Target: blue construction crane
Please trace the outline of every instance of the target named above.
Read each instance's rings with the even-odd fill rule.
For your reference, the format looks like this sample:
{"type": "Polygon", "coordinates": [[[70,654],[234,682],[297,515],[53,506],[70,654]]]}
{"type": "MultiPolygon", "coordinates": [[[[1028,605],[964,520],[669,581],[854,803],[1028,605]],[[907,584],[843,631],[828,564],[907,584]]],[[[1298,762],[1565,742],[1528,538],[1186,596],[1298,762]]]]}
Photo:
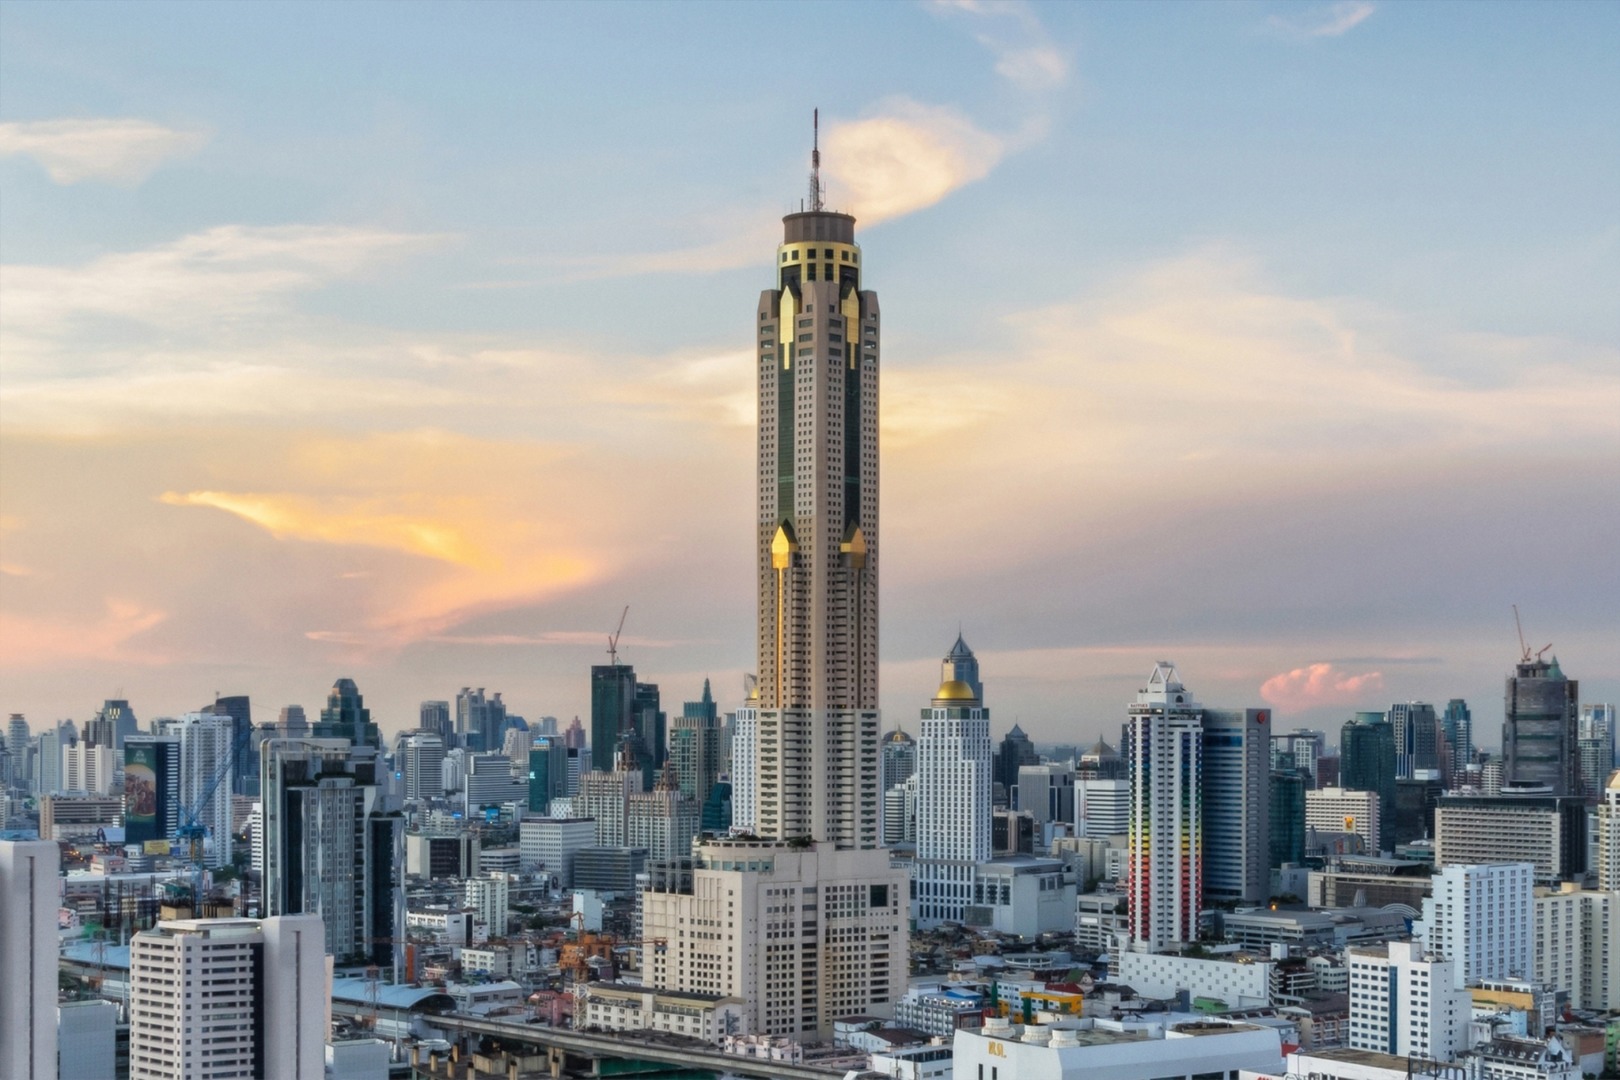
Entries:
{"type": "Polygon", "coordinates": [[[238,733],[224,758],[210,776],[198,797],[189,806],[181,805],[179,812],[180,823],[176,831],[176,840],[185,846],[187,857],[192,865],[191,890],[193,917],[199,917],[202,891],[204,844],[208,830],[200,821],[222,781],[230,774],[234,761],[248,746],[254,730],[248,726],[238,733]]]}

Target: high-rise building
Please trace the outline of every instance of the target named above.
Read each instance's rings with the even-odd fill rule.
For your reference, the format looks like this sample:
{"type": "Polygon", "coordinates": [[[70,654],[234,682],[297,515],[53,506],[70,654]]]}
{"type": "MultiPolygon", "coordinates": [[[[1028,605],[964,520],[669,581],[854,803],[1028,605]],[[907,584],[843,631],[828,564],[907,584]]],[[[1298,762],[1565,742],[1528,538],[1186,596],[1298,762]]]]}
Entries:
{"type": "Polygon", "coordinates": [[[114,718],[106,716],[99,711],[91,719],[85,722],[80,743],[91,746],[112,749],[116,741],[116,726],[114,718]]]}
{"type": "Polygon", "coordinates": [[[381,748],[380,732],[376,724],[372,723],[369,709],[365,708],[362,695],[351,678],[339,678],[329,693],[326,705],[321,711],[319,721],[311,734],[316,739],[346,739],[352,744],[381,748]]]}
{"type": "Polygon", "coordinates": [[[175,838],[179,826],[181,747],[178,737],[135,734],[126,739],[124,746],[124,817],[126,842],[134,844],[175,838]]]}
{"type": "Polygon", "coordinates": [[[500,694],[486,695],[484,688],[463,687],[457,694],[455,728],[458,744],[468,749],[486,753],[500,751],[502,744],[502,735],[506,720],[506,709],[500,694]]]}
{"type": "Polygon", "coordinates": [[[640,737],[638,759],[642,764],[643,778],[642,789],[646,790],[667,759],[667,714],[662,710],[659,687],[655,684],[637,682],[635,688],[633,707],[635,729],[640,737]]]}
{"type": "Polygon", "coordinates": [[[758,393],[757,648],[760,696],[758,833],[773,838],[813,837],[843,848],[877,848],[879,841],[878,617],[880,553],[878,474],[879,307],[876,293],[861,290],[862,264],[852,216],[823,210],[813,202],[810,211],[786,216],[784,242],[777,248],[775,286],[761,294],[756,316],[758,393]]]}
{"type": "Polygon", "coordinates": [[[309,735],[309,725],[304,707],[300,705],[286,705],[280,709],[276,726],[276,738],[302,738],[309,735]]]}
{"type": "Polygon", "coordinates": [[[199,712],[230,717],[232,722],[231,735],[232,745],[237,748],[231,759],[231,789],[235,794],[258,795],[258,747],[253,736],[250,699],[247,695],[216,696],[214,702],[201,708],[199,712]]]}
{"type": "Polygon", "coordinates": [[[1270,711],[1266,709],[1204,709],[1202,759],[1204,866],[1203,892],[1207,901],[1258,903],[1270,896],[1270,711]]]}
{"type": "Polygon", "coordinates": [[[1010,806],[1018,780],[1018,771],[1022,766],[1039,763],[1040,758],[1031,741],[1016,722],[1013,727],[1001,741],[993,757],[993,782],[1001,785],[1004,798],[1010,806]]]}
{"type": "Polygon", "coordinates": [[[520,865],[525,872],[543,871],[556,876],[562,888],[571,888],[574,857],[579,850],[597,847],[595,822],[587,818],[540,818],[526,819],[520,823],[520,865]]]}
{"type": "Polygon", "coordinates": [[[71,720],[65,720],[55,725],[48,726],[39,737],[37,762],[38,766],[38,776],[35,785],[36,795],[47,795],[62,790],[63,749],[78,742],[77,728],[71,720]]]}
{"type": "Polygon", "coordinates": [[[1131,786],[1128,778],[1100,779],[1077,779],[1075,783],[1076,819],[1076,834],[1083,837],[1098,838],[1128,834],[1131,810],[1131,786]]]}
{"type": "Polygon", "coordinates": [[[649,860],[666,860],[690,857],[693,843],[699,831],[700,807],[694,800],[676,787],[667,774],[652,791],[631,793],[627,801],[625,836],[626,846],[647,850],[649,860]]]}
{"type": "Polygon", "coordinates": [[[1446,865],[1433,876],[1432,894],[1423,902],[1423,921],[1419,935],[1429,950],[1452,961],[1454,984],[1459,989],[1484,979],[1530,979],[1534,977],[1534,865],[1527,863],[1501,863],[1486,865],[1446,865]]]}
{"type": "Polygon", "coordinates": [[[1439,769],[1439,725],[1433,704],[1418,702],[1392,704],[1387,714],[1396,745],[1396,778],[1410,778],[1418,771],[1434,771],[1439,769]]]}
{"type": "Polygon", "coordinates": [[[1295,768],[1285,772],[1272,773],[1269,823],[1270,860],[1271,868],[1278,868],[1286,864],[1300,864],[1304,861],[1306,836],[1306,775],[1295,768]]]}
{"type": "Polygon", "coordinates": [[[508,755],[497,752],[467,754],[464,784],[464,795],[466,812],[470,818],[492,808],[500,808],[511,802],[526,807],[529,793],[527,761],[517,766],[508,755]]]}
{"type": "Polygon", "coordinates": [[[15,755],[29,745],[32,739],[32,732],[24,714],[13,713],[8,716],[6,735],[6,745],[15,755]]]}
{"type": "Polygon", "coordinates": [[[1620,770],[1610,775],[1603,792],[1603,799],[1597,811],[1598,846],[1597,857],[1597,870],[1598,888],[1607,891],[1620,891],[1620,770]]]}
{"type": "Polygon", "coordinates": [[[135,935],[131,942],[129,1069],[130,1080],[213,1080],[220,1077],[275,1077],[290,1080],[321,1080],[324,1076],[328,1002],[322,921],[309,915],[261,919],[226,918],[167,921],[135,935]]]}
{"type": "Polygon", "coordinates": [[[1197,940],[1204,868],[1202,765],[1202,711],[1170,662],[1158,662],[1129,710],[1127,752],[1132,782],[1127,884],[1130,919],[1130,948],[1151,953],[1197,940]]]}
{"type": "Polygon", "coordinates": [[[22,1080],[54,1080],[58,1075],[57,1002],[58,978],[58,939],[57,918],[60,907],[60,848],[49,837],[37,842],[0,841],[0,974],[0,1076],[22,1080]]]}
{"type": "Polygon", "coordinates": [[[1535,865],[1535,881],[1545,884],[1582,879],[1586,873],[1588,850],[1588,808],[1580,798],[1534,794],[1505,794],[1500,796],[1454,795],[1440,798],[1435,817],[1435,866],[1527,862],[1535,865]]]}
{"type": "Polygon", "coordinates": [[[181,827],[200,826],[205,830],[204,861],[208,867],[230,866],[232,859],[232,836],[231,797],[233,793],[232,749],[235,729],[234,718],[227,715],[200,712],[186,714],[166,727],[166,732],[178,740],[180,765],[178,797],[181,827]]]}
{"type": "Polygon", "coordinates": [[[750,692],[745,704],[736,711],[731,743],[731,767],[730,771],[732,818],[732,830],[742,833],[753,833],[757,816],[758,736],[758,704],[757,687],[753,687],[750,692]]]}
{"type": "Polygon", "coordinates": [[[364,960],[380,964],[390,964],[393,952],[388,940],[402,935],[403,919],[397,882],[403,862],[403,819],[390,813],[379,782],[379,752],[375,747],[339,738],[271,741],[264,744],[261,768],[264,844],[264,905],[269,916],[311,914],[322,916],[327,949],[341,963],[364,960]]]}
{"type": "Polygon", "coordinates": [[[1098,780],[1128,780],[1128,771],[1123,756],[1100,737],[1090,748],[1080,755],[1076,768],[1077,781],[1098,780]]]}
{"type": "Polygon", "coordinates": [[[418,729],[438,734],[447,750],[455,745],[456,729],[449,701],[441,700],[421,701],[419,708],[419,718],[418,729]]]}
{"type": "Polygon", "coordinates": [[[1471,711],[1463,698],[1449,699],[1441,718],[1442,735],[1450,756],[1450,770],[1453,777],[1460,778],[1468,765],[1473,763],[1475,755],[1471,711]]]}
{"type": "Polygon", "coordinates": [[[94,795],[114,794],[117,780],[117,755],[110,743],[93,744],[86,740],[63,748],[62,781],[61,788],[65,791],[81,791],[94,795]]]}
{"type": "Polygon", "coordinates": [[[589,747],[588,735],[578,716],[575,716],[567,730],[563,734],[565,744],[571,749],[583,750],[589,747]]]}
{"type": "Polygon", "coordinates": [[[121,750],[129,736],[139,734],[140,728],[136,714],[126,699],[106,699],[98,715],[102,718],[112,722],[114,729],[114,748],[121,750]]]}
{"type": "Polygon", "coordinates": [[[1609,1012],[1620,1008],[1620,891],[1582,889],[1578,884],[1566,882],[1554,888],[1535,888],[1534,901],[1535,914],[1534,981],[1544,987],[1569,992],[1569,1005],[1575,1009],[1609,1012]]]}
{"type": "Polygon", "coordinates": [[[621,847],[626,845],[626,833],[630,795],[640,791],[640,772],[638,767],[635,771],[619,770],[604,772],[593,770],[580,776],[578,789],[573,798],[573,811],[576,816],[595,819],[597,827],[597,845],[605,847],[621,847]]]}
{"type": "Polygon", "coordinates": [[[397,766],[403,781],[403,796],[408,802],[443,797],[445,793],[443,781],[443,767],[446,751],[444,739],[438,730],[418,730],[406,734],[402,740],[397,766]]]}
{"type": "Polygon", "coordinates": [[[1320,834],[1340,833],[1353,834],[1362,838],[1366,854],[1373,855],[1380,851],[1384,829],[1379,798],[1376,792],[1349,790],[1341,788],[1324,788],[1305,792],[1305,820],[1307,829],[1320,834]]]}
{"type": "Polygon", "coordinates": [[[1393,821],[1396,811],[1397,751],[1394,729],[1383,714],[1375,712],[1359,712],[1341,728],[1341,756],[1339,786],[1345,790],[1375,792],[1379,796],[1379,821],[1393,821]]]}
{"type": "Polygon", "coordinates": [[[508,931],[510,884],[506,874],[498,872],[489,872],[467,879],[464,888],[464,904],[475,912],[475,920],[487,928],[488,936],[492,938],[503,938],[508,931]]]}
{"type": "Polygon", "coordinates": [[[710,688],[709,680],[705,679],[702,696],[698,702],[685,702],[681,715],[674,720],[670,739],[669,762],[680,790],[700,806],[707,801],[710,790],[720,774],[722,753],[721,738],[722,734],[717,709],[710,688]]]}
{"type": "Polygon", "coordinates": [[[1555,657],[1547,662],[1526,654],[1505,683],[1503,750],[1506,785],[1545,786],[1556,796],[1581,795],[1578,745],[1578,682],[1565,677],[1555,657]]]}
{"type": "Polygon", "coordinates": [[[569,751],[560,736],[543,736],[535,739],[528,757],[528,811],[541,815],[549,814],[552,800],[569,797],[569,751]]]}
{"type": "Polygon", "coordinates": [[[1423,949],[1418,941],[1401,941],[1373,947],[1353,947],[1346,950],[1350,994],[1347,1044],[1350,1048],[1445,1063],[1466,1047],[1472,1003],[1466,991],[1457,988],[1453,961],[1423,949]]]}
{"type": "Polygon", "coordinates": [[[901,729],[897,728],[882,738],[879,761],[879,787],[883,801],[880,811],[884,843],[889,844],[904,842],[898,838],[907,831],[900,821],[905,798],[903,793],[891,797],[891,793],[901,786],[915,774],[917,766],[917,750],[915,740],[901,729]],[[890,813],[890,806],[895,807],[895,814],[890,813]]]}
{"type": "Polygon", "coordinates": [[[1071,825],[1075,822],[1075,778],[1073,768],[1068,764],[1044,763],[1021,766],[1013,800],[1013,808],[1030,814],[1038,825],[1048,823],[1071,825]]]}
{"type": "Polygon", "coordinates": [[[607,665],[593,665],[591,669],[591,722],[590,726],[591,770],[606,772],[613,770],[614,757],[623,739],[634,730],[635,717],[636,681],[633,667],[626,664],[615,663],[607,665]]]}
{"type": "Polygon", "coordinates": [[[917,826],[913,911],[919,928],[930,928],[946,922],[964,923],[966,907],[973,902],[975,867],[993,857],[990,834],[992,803],[990,716],[983,703],[977,660],[960,636],[943,661],[942,681],[928,708],[922,709],[916,746],[917,826]]]}

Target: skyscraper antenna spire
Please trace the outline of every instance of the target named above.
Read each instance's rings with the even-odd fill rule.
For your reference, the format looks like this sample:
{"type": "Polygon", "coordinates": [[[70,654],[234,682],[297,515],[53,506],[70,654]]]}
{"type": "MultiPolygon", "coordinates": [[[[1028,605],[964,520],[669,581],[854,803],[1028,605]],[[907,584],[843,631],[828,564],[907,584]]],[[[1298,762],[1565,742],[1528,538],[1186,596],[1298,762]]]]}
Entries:
{"type": "Polygon", "coordinates": [[[813,135],[812,168],[809,184],[809,209],[813,212],[820,212],[823,208],[823,195],[819,173],[820,167],[819,142],[819,107],[813,110],[813,135]]]}

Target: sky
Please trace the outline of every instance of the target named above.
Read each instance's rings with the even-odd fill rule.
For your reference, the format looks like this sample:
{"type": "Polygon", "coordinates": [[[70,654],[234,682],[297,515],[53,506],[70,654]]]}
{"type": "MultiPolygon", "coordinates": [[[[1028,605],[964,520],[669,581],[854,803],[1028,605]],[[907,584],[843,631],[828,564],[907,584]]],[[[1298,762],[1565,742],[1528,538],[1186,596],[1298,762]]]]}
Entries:
{"type": "Polygon", "coordinates": [[[675,711],[711,678],[721,707],[737,706],[754,650],[752,316],[787,214],[805,194],[814,107],[831,207],[855,214],[867,275],[883,302],[881,696],[886,726],[914,726],[959,630],[978,654],[996,734],[1016,721],[1041,743],[1112,738],[1155,660],[1171,660],[1204,704],[1273,707],[1277,726],[1335,729],[1353,710],[1466,697],[1483,745],[1498,744],[1503,682],[1519,652],[1514,603],[1532,651],[1549,642],[1587,701],[1620,699],[1620,11],[1618,4],[1197,3],[39,4],[0,2],[0,707],[42,726],[125,696],[144,720],[245,692],[263,721],[286,703],[317,709],[337,677],[354,678],[385,732],[414,727],[418,702],[485,686],[527,717],[588,715],[589,672],[628,605],[620,653],[675,711]]]}

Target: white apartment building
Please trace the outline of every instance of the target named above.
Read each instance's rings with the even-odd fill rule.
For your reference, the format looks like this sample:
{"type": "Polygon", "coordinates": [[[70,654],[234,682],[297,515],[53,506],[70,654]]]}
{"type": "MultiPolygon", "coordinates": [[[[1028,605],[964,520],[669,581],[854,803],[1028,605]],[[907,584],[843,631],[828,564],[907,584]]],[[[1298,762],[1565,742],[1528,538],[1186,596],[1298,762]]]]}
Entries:
{"type": "Polygon", "coordinates": [[[119,1008],[110,1001],[92,999],[60,1002],[57,1007],[58,1023],[58,1062],[60,1076],[69,1080],[116,1080],[116,1027],[119,1008]]]}
{"type": "Polygon", "coordinates": [[[94,795],[121,794],[117,752],[110,746],[92,746],[83,741],[62,747],[62,791],[81,791],[94,795]]]}
{"type": "Polygon", "coordinates": [[[758,688],[752,690],[746,704],[737,710],[731,744],[730,780],[732,787],[732,831],[738,833],[752,832],[756,824],[757,800],[758,688]]]}
{"type": "Polygon", "coordinates": [[[1610,776],[1602,796],[1602,801],[1598,809],[1598,853],[1597,868],[1598,888],[1605,891],[1620,891],[1620,769],[1610,776]]]}
{"type": "Polygon", "coordinates": [[[928,929],[946,922],[963,923],[966,908],[972,901],[976,865],[992,858],[991,827],[992,798],[990,717],[972,684],[957,677],[958,665],[977,662],[961,638],[943,663],[945,676],[929,707],[922,710],[917,745],[917,846],[913,869],[915,887],[914,909],[918,928],[928,929]]]}
{"type": "Polygon", "coordinates": [[[60,848],[52,841],[0,841],[0,950],[0,1054],[0,1076],[22,1080],[55,1080],[58,1074],[57,993],[58,943],[57,916],[60,905],[60,848]]]}
{"type": "Polygon", "coordinates": [[[676,788],[661,786],[652,791],[631,793],[627,801],[626,846],[645,849],[651,861],[686,857],[691,854],[691,846],[699,831],[700,809],[694,800],[676,788]]]}
{"type": "Polygon", "coordinates": [[[1484,979],[1531,978],[1534,968],[1533,936],[1534,924],[1534,866],[1528,862],[1479,865],[1448,865],[1433,876],[1433,892],[1423,903],[1423,921],[1420,935],[1430,951],[1452,961],[1456,987],[1461,988],[1484,979]]]}
{"type": "Polygon", "coordinates": [[[1076,796],[1077,834],[1082,837],[1101,838],[1127,833],[1130,825],[1130,781],[1125,779],[1078,779],[1075,784],[1076,796]]]}
{"type": "Polygon", "coordinates": [[[1276,1029],[1252,1024],[1203,1019],[1161,1018],[1149,1021],[1122,1021],[1099,1019],[1064,1020],[1056,1024],[1013,1025],[1001,1018],[987,1020],[982,1028],[957,1029],[953,1043],[953,1076],[960,1080],[1083,1080],[1227,1080],[1246,1070],[1277,1076],[1282,1075],[1281,1039],[1276,1029]]]}
{"type": "Polygon", "coordinates": [[[1585,890],[1567,882],[1555,889],[1537,888],[1534,893],[1534,981],[1548,989],[1569,991],[1572,1007],[1600,1011],[1620,1009],[1620,891],[1585,890]]]}
{"type": "Polygon", "coordinates": [[[596,830],[596,845],[606,847],[626,847],[629,800],[632,793],[641,791],[641,771],[637,770],[593,771],[580,775],[578,790],[573,797],[572,810],[576,817],[594,819],[596,830]]]}
{"type": "Polygon", "coordinates": [[[443,797],[445,793],[444,764],[447,750],[442,735],[425,731],[416,731],[405,735],[402,741],[399,766],[404,784],[403,796],[408,802],[443,797]]]}
{"type": "Polygon", "coordinates": [[[476,921],[484,926],[490,938],[503,938],[508,930],[510,885],[506,874],[496,872],[470,878],[466,881],[464,889],[464,904],[474,911],[476,921]]]}
{"type": "Polygon", "coordinates": [[[519,826],[520,865],[524,872],[542,871],[557,877],[562,888],[571,888],[574,854],[584,848],[596,846],[596,822],[589,818],[542,818],[523,820],[519,826]]]}
{"type": "Polygon", "coordinates": [[[838,850],[829,842],[782,843],[735,839],[699,842],[692,870],[652,866],[649,886],[642,894],[643,937],[663,943],[643,946],[643,977],[649,987],[737,997],[748,1003],[747,1021],[750,1031],[773,1035],[830,1035],[834,1018],[856,1014],[891,1015],[906,986],[909,939],[909,883],[906,871],[891,869],[888,853],[878,850],[838,850]]]}
{"type": "Polygon", "coordinates": [[[660,990],[625,983],[589,983],[579,991],[576,1009],[576,1024],[612,1031],[630,1032],[647,1030],[674,1034],[717,1044],[726,1036],[748,1034],[746,1003],[739,998],[692,992],[660,990]]]}
{"type": "Polygon", "coordinates": [[[1412,1056],[1445,1062],[1466,1046],[1472,1003],[1466,991],[1459,989],[1451,961],[1424,951],[1420,942],[1389,942],[1386,948],[1350,948],[1345,952],[1349,976],[1350,1018],[1347,1036],[1348,1047],[1405,1057],[1412,1056]]]}
{"type": "Polygon", "coordinates": [[[324,1080],[328,992],[323,930],[319,916],[298,915],[264,919],[212,919],[171,921],[135,935],[131,942],[129,1063],[131,1080],[214,1080],[227,1077],[260,1078],[267,1080],[324,1080]]]}
{"type": "Polygon", "coordinates": [[[1306,791],[1306,827],[1320,832],[1351,833],[1360,836],[1366,844],[1366,854],[1375,855],[1380,851],[1381,829],[1379,795],[1375,792],[1347,790],[1338,786],[1306,791]]]}
{"type": "Polygon", "coordinates": [[[1132,773],[1129,863],[1127,877],[1131,926],[1129,947],[1154,953],[1198,938],[1198,916],[1203,906],[1202,712],[1171,663],[1160,661],[1129,711],[1129,758],[1133,764],[1132,773]]]}
{"type": "Polygon", "coordinates": [[[1117,958],[1118,980],[1146,998],[1168,999],[1185,989],[1191,996],[1218,999],[1232,1009],[1259,1008],[1271,1004],[1271,984],[1275,963],[1248,953],[1235,951],[1213,957],[1192,957],[1173,954],[1152,954],[1128,951],[1120,953],[1117,958]]]}
{"type": "Polygon", "coordinates": [[[162,733],[179,738],[180,764],[179,804],[184,807],[196,807],[208,795],[196,822],[206,828],[205,864],[210,867],[228,866],[231,862],[232,846],[231,797],[233,791],[230,765],[234,733],[234,721],[230,716],[189,712],[173,723],[162,733]]]}

